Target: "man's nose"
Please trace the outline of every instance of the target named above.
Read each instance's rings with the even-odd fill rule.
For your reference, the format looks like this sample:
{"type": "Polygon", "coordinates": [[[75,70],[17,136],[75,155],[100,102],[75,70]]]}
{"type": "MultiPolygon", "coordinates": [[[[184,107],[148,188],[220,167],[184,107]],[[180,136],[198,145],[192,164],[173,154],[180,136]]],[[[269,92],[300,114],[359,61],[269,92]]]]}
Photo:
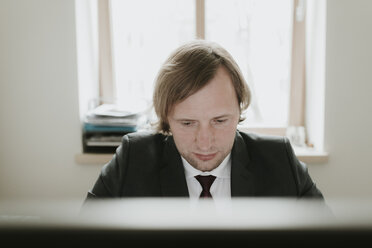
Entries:
{"type": "Polygon", "coordinates": [[[203,151],[209,151],[212,146],[214,138],[214,133],[212,127],[209,125],[200,125],[197,131],[196,138],[196,143],[199,149],[203,151]]]}

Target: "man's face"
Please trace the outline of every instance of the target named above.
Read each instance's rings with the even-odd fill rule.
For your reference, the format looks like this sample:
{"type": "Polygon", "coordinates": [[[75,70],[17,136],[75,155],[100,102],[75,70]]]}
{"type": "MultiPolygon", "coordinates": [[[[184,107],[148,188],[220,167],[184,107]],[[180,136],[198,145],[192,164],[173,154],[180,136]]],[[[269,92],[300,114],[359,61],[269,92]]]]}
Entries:
{"type": "Polygon", "coordinates": [[[211,79],[207,85],[181,102],[174,105],[168,116],[168,120],[173,137],[178,150],[183,157],[195,168],[202,171],[210,171],[216,168],[230,152],[233,145],[240,114],[239,106],[234,88],[228,72],[222,65],[217,71],[215,77],[211,79]]]}

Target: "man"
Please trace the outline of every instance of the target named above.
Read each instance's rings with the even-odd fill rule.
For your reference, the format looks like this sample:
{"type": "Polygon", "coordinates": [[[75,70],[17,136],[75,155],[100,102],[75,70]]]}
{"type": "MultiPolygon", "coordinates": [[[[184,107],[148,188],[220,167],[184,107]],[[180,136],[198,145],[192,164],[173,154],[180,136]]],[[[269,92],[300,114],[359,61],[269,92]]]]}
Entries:
{"type": "Polygon", "coordinates": [[[237,125],[242,119],[242,112],[248,108],[250,101],[250,91],[235,61],[227,51],[217,44],[204,41],[192,41],[178,48],[163,65],[157,77],[153,100],[155,111],[159,119],[156,133],[134,133],[125,135],[112,160],[104,166],[92,190],[88,192],[87,198],[120,197],[184,197],[197,198],[202,197],[225,198],[249,196],[276,197],[323,197],[310,177],[304,164],[297,159],[288,140],[283,137],[268,137],[244,133],[237,130],[237,125]],[[204,185],[207,180],[209,185],[204,185]]]}

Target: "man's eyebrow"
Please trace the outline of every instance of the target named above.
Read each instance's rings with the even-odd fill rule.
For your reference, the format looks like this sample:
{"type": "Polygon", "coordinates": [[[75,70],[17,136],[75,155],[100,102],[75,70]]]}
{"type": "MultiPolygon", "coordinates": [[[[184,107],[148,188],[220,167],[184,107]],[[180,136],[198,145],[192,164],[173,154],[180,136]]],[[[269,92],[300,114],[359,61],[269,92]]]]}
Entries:
{"type": "Polygon", "coordinates": [[[224,114],[222,115],[218,115],[220,116],[213,117],[213,119],[217,119],[230,117],[233,115],[229,114],[224,114]]]}
{"type": "MultiPolygon", "coordinates": [[[[190,118],[184,117],[174,117],[173,119],[176,121],[197,121],[197,119],[190,118]]],[[[210,118],[213,119],[227,118],[232,116],[232,114],[223,114],[221,115],[220,115],[210,118]]]]}
{"type": "Polygon", "coordinates": [[[176,121],[195,121],[195,119],[187,118],[179,117],[181,118],[172,118],[176,121]]]}

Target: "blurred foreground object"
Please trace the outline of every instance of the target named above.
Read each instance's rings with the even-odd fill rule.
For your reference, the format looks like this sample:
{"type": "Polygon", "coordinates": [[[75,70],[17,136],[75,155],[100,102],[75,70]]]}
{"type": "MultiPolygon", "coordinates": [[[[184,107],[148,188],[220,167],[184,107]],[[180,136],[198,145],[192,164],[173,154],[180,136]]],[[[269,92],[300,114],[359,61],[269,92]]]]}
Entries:
{"type": "Polygon", "coordinates": [[[140,245],[163,246],[179,244],[197,247],[205,242],[216,247],[225,247],[229,245],[243,242],[252,247],[266,247],[280,245],[306,247],[345,246],[372,245],[372,201],[349,201],[345,200],[331,201],[331,210],[322,202],[315,200],[304,200],[276,198],[244,198],[225,201],[202,200],[194,201],[184,198],[134,198],[132,199],[102,200],[86,203],[83,209],[76,208],[77,204],[72,202],[1,202],[0,207],[0,238],[6,243],[14,245],[34,244],[40,246],[49,246],[54,243],[65,245],[87,245],[96,247],[114,245],[140,245]]]}

